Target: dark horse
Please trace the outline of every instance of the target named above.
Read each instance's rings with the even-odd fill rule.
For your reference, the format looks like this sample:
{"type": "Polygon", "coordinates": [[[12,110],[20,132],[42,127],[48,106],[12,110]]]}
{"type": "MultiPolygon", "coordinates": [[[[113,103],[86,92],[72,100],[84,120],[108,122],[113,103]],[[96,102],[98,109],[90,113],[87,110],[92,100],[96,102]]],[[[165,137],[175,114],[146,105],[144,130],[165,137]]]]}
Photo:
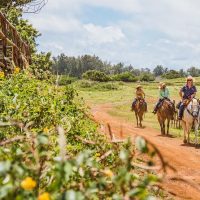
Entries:
{"type": "Polygon", "coordinates": [[[174,119],[175,109],[175,105],[170,101],[166,99],[164,99],[162,103],[157,112],[157,116],[160,126],[161,130],[161,134],[164,135],[166,134],[169,135],[169,130],[170,120],[173,120],[174,119]],[[165,122],[167,119],[167,131],[166,133],[165,126],[165,122]]]}
{"type": "Polygon", "coordinates": [[[139,98],[136,103],[133,109],[135,112],[135,114],[137,122],[137,127],[140,127],[138,126],[142,127],[143,116],[146,111],[146,104],[143,98],[139,98]]]}

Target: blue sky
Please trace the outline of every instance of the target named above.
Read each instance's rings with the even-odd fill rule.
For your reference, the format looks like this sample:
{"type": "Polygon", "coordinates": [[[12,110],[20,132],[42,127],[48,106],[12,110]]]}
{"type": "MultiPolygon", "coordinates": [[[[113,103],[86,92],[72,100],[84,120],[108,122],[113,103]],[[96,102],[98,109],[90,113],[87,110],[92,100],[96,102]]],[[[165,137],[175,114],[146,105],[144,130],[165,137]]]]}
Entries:
{"type": "Polygon", "coordinates": [[[147,67],[152,68],[159,64],[163,65],[170,68],[184,68],[192,66],[199,66],[200,60],[200,1],[198,0],[119,0],[54,0],[50,0],[47,4],[38,15],[30,14],[25,16],[32,22],[34,26],[38,28],[42,35],[38,40],[39,45],[38,48],[41,51],[51,51],[54,56],[63,53],[70,56],[76,56],[86,54],[96,55],[103,59],[112,63],[122,62],[126,64],[131,64],[136,67],[147,67]]]}

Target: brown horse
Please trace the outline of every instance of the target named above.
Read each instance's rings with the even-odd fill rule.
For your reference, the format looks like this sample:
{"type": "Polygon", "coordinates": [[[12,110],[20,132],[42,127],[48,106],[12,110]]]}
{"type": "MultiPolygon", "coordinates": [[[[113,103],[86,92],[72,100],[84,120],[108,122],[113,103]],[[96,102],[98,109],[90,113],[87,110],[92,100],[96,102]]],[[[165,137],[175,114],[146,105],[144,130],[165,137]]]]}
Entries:
{"type": "Polygon", "coordinates": [[[163,100],[162,104],[158,110],[157,112],[157,116],[160,126],[161,130],[161,134],[164,135],[166,134],[165,126],[165,122],[167,119],[167,135],[169,135],[169,130],[170,120],[173,120],[174,119],[175,109],[175,105],[171,102],[170,101],[165,99],[166,100],[163,100]]]}
{"type": "Polygon", "coordinates": [[[138,126],[142,127],[143,116],[146,111],[146,107],[144,99],[138,99],[134,108],[133,109],[135,112],[135,114],[137,122],[137,127],[140,127],[138,126]]]}

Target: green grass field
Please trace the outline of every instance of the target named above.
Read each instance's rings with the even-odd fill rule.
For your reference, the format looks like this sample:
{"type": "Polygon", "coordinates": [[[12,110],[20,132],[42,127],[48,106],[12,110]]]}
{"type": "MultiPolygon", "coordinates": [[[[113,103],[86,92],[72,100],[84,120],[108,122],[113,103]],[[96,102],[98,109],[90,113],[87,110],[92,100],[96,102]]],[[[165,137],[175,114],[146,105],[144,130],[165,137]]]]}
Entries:
{"type": "MultiPolygon", "coordinates": [[[[82,88],[81,83],[75,84],[76,89],[77,89],[80,95],[85,101],[88,105],[102,104],[109,103],[113,105],[113,109],[109,112],[112,116],[116,116],[126,120],[127,121],[135,123],[135,118],[133,114],[130,110],[132,101],[135,96],[135,88],[138,83],[127,83],[115,82],[111,84],[115,85],[118,89],[106,89],[104,86],[102,89],[102,85],[106,86],[105,85],[109,83],[92,83],[90,87],[86,87],[82,88]]],[[[158,130],[160,129],[157,119],[156,115],[152,114],[153,108],[155,104],[158,99],[158,92],[159,94],[158,85],[159,82],[154,82],[150,83],[140,83],[143,87],[146,94],[146,100],[148,104],[148,112],[145,116],[143,125],[154,128],[158,130]]],[[[178,94],[180,89],[185,83],[185,79],[174,79],[170,80],[162,80],[162,82],[166,82],[170,92],[170,96],[171,100],[176,100],[176,104],[180,99],[178,94]]],[[[170,128],[170,133],[175,137],[180,137],[182,134],[182,130],[173,128],[170,128]]],[[[197,78],[195,83],[198,91],[200,88],[200,78],[197,78]]]]}

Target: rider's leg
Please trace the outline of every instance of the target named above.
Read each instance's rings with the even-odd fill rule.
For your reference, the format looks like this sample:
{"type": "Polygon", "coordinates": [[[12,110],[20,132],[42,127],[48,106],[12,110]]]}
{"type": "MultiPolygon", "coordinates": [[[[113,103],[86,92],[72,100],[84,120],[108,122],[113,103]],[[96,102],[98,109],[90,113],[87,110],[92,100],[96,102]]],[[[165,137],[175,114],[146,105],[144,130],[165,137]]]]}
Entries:
{"type": "Polygon", "coordinates": [[[154,108],[153,114],[154,113],[155,115],[162,101],[162,99],[159,99],[159,100],[156,104],[154,108]]]}
{"type": "Polygon", "coordinates": [[[184,111],[184,107],[185,107],[183,103],[182,102],[179,108],[179,114],[178,119],[181,120],[182,120],[183,115],[184,111]]]}
{"type": "Polygon", "coordinates": [[[137,101],[136,97],[132,103],[132,106],[131,111],[132,109],[132,112],[135,107],[137,101]]]}

